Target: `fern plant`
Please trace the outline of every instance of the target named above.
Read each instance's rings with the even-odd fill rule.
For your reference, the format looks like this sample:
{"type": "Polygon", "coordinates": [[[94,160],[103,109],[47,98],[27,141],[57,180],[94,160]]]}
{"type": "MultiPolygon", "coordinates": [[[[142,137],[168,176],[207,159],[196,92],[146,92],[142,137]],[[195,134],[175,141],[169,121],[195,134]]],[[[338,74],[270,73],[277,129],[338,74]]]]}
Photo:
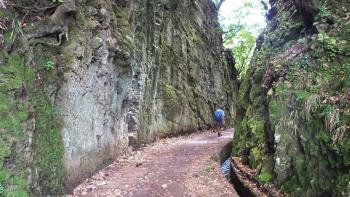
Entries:
{"type": "Polygon", "coordinates": [[[52,60],[48,60],[43,66],[46,71],[49,71],[53,69],[55,64],[54,63],[52,60]]]}

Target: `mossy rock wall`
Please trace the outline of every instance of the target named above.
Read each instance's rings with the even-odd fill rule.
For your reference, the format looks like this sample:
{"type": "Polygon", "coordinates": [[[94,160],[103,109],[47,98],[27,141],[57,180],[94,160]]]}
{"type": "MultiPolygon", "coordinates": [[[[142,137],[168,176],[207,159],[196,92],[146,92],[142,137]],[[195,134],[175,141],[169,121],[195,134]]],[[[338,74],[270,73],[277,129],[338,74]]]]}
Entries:
{"type": "Polygon", "coordinates": [[[213,120],[212,116],[213,112],[218,105],[223,106],[227,114],[226,122],[228,126],[232,124],[233,108],[229,104],[233,99],[233,90],[235,86],[235,81],[229,70],[233,65],[228,65],[225,60],[219,24],[217,20],[217,12],[213,3],[209,0],[187,1],[159,1],[155,0],[146,2],[137,0],[138,7],[143,11],[137,14],[135,28],[141,30],[135,32],[136,43],[141,44],[136,50],[135,65],[144,73],[141,77],[142,85],[142,97],[139,107],[139,125],[138,136],[143,141],[152,140],[157,137],[201,129],[205,130],[212,127],[213,120]],[[150,24],[145,26],[142,24],[150,24]]]}
{"type": "MultiPolygon", "coordinates": [[[[130,137],[137,136],[136,143],[146,143],[159,137],[210,128],[213,122],[212,115],[216,105],[224,106],[227,113],[226,126],[232,126],[233,106],[229,104],[233,99],[236,86],[232,55],[224,53],[216,8],[210,0],[180,1],[146,0],[115,0],[82,1],[66,0],[58,3],[55,8],[36,17],[38,10],[28,9],[28,13],[18,8],[9,7],[2,10],[0,16],[9,23],[26,18],[22,25],[9,27],[5,34],[3,46],[0,55],[0,134],[0,196],[39,196],[56,195],[71,190],[80,182],[111,162],[126,151],[130,137]],[[231,58],[230,64],[226,62],[225,57],[231,58]]],[[[14,0],[16,4],[27,7],[28,2],[14,0]]],[[[47,1],[43,0],[37,6],[45,7],[47,1]]]]}
{"type": "Polygon", "coordinates": [[[350,177],[349,155],[350,107],[349,87],[350,79],[350,53],[349,49],[350,27],[347,17],[350,7],[348,1],[322,1],[318,0],[308,1],[278,1],[270,1],[272,7],[268,14],[268,26],[259,38],[257,44],[257,48],[250,66],[248,75],[241,81],[237,109],[236,129],[233,150],[233,155],[242,155],[250,166],[257,169],[260,174],[257,178],[269,175],[269,180],[279,186],[281,190],[295,196],[348,196],[350,191],[349,185],[350,177]]]}
{"type": "MultiPolygon", "coordinates": [[[[5,64],[0,67],[1,80],[0,85],[1,105],[0,110],[1,116],[0,127],[1,133],[0,154],[0,196],[39,196],[52,193],[60,193],[64,191],[64,181],[65,173],[63,161],[64,148],[63,147],[63,139],[60,130],[62,127],[62,122],[56,117],[49,97],[49,93],[45,87],[48,83],[58,80],[55,70],[47,71],[42,64],[34,64],[30,66],[26,65],[28,55],[24,49],[17,49],[10,51],[3,50],[1,53],[1,59],[5,64]]],[[[49,52],[36,55],[32,62],[47,61],[53,55],[49,52]]],[[[17,46],[23,44],[19,41],[15,41],[12,45],[17,46]]]]}

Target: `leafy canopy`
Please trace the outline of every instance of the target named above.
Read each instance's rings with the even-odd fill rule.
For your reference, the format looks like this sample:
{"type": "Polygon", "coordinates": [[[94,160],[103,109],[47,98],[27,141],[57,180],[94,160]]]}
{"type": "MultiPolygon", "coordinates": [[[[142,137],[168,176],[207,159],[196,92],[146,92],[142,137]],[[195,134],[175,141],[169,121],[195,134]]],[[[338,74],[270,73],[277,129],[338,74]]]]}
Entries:
{"type": "Polygon", "coordinates": [[[227,6],[236,6],[229,15],[223,16],[221,13],[220,20],[224,35],[223,34],[224,43],[225,47],[231,49],[234,55],[236,62],[236,67],[242,76],[244,75],[250,62],[255,46],[256,39],[265,25],[265,24],[258,20],[255,20],[256,17],[263,17],[266,7],[265,1],[257,0],[227,0],[224,2],[225,10],[227,6]]]}

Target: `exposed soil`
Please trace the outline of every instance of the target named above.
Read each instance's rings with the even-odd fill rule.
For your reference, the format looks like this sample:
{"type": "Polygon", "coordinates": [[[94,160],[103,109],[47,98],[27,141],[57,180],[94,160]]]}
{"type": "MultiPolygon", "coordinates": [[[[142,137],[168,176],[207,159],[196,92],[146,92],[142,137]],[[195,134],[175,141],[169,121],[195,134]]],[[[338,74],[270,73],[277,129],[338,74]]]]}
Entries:
{"type": "Polygon", "coordinates": [[[146,147],[139,151],[134,151],[126,158],[118,160],[88,179],[74,190],[73,196],[143,196],[177,196],[206,196],[210,197],[219,196],[238,196],[232,185],[226,179],[220,171],[217,154],[226,142],[232,139],[233,130],[228,130],[223,132],[223,136],[217,138],[217,134],[209,131],[201,133],[197,133],[187,136],[159,140],[159,141],[146,147]]]}

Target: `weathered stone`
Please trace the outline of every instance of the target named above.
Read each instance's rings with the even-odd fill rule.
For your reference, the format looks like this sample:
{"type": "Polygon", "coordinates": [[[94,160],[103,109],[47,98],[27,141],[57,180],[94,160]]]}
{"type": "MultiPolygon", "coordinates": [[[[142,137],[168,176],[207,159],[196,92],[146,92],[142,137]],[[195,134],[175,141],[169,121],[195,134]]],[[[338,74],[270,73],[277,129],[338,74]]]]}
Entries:
{"type": "Polygon", "coordinates": [[[346,24],[342,10],[350,8],[346,1],[339,1],[335,4],[327,1],[311,0],[270,0],[271,9],[268,15],[269,21],[264,33],[257,39],[257,47],[247,74],[241,81],[238,100],[236,104],[235,143],[233,150],[233,155],[242,155],[247,161],[249,165],[261,171],[259,177],[270,176],[274,178],[270,181],[276,183],[285,192],[289,193],[293,196],[347,196],[350,190],[347,188],[350,180],[348,162],[350,157],[349,136],[343,136],[344,129],[349,127],[349,115],[350,103],[347,98],[350,79],[349,70],[343,71],[343,66],[348,64],[349,56],[340,51],[349,51],[348,43],[350,31],[344,31],[346,24]],[[343,42],[335,40],[348,40],[343,42]],[[337,25],[332,22],[337,21],[337,25]]]}
{"type": "Polygon", "coordinates": [[[18,58],[19,50],[14,49],[15,56],[1,53],[0,62],[7,64],[5,69],[0,68],[0,104],[1,124],[12,128],[1,128],[0,144],[1,148],[5,143],[2,153],[6,158],[18,152],[19,157],[10,162],[8,168],[19,170],[17,174],[29,177],[30,188],[34,188],[36,196],[63,193],[63,184],[67,190],[127,151],[129,143],[136,145],[149,142],[160,137],[210,128],[213,122],[212,114],[216,106],[224,106],[227,113],[226,124],[231,126],[234,115],[233,105],[230,105],[238,85],[235,80],[236,72],[233,67],[234,62],[231,55],[225,62],[221,34],[214,4],[209,0],[181,1],[140,0],[128,1],[122,0],[80,1],[66,0],[60,4],[51,16],[23,29],[23,42],[26,58],[18,58]],[[43,37],[55,40],[58,35],[61,41],[53,46],[39,41],[43,37]],[[23,132],[27,132],[23,137],[12,137],[10,132],[23,132]],[[12,151],[10,146],[18,141],[16,149],[12,151]],[[9,96],[2,96],[8,92],[16,92],[9,96]],[[20,100],[18,107],[12,100],[20,100]],[[16,114],[14,109],[21,109],[21,113],[16,114]],[[25,174],[19,171],[23,169],[28,169],[25,174]],[[27,162],[22,162],[21,158],[27,158],[27,162]],[[9,102],[12,109],[6,108],[9,102]],[[17,162],[22,165],[13,167],[17,162]],[[31,38],[30,43],[24,38],[31,38]]]}
{"type": "Polygon", "coordinates": [[[97,49],[103,45],[103,39],[98,37],[94,37],[91,41],[91,45],[93,49],[97,49]]]}

